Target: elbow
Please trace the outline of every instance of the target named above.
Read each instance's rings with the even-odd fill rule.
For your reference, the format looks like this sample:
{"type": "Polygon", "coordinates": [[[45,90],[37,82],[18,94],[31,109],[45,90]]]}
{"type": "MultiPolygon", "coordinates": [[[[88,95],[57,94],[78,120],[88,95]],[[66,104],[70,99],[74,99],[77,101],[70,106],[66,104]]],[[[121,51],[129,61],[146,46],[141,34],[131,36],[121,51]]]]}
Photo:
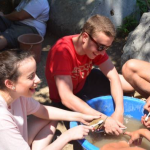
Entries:
{"type": "Polygon", "coordinates": [[[70,104],[71,106],[70,102],[71,101],[66,98],[61,98],[61,101],[64,106],[70,109],[70,104]]]}
{"type": "Polygon", "coordinates": [[[68,102],[67,101],[66,99],[61,98],[61,101],[63,105],[67,107],[68,102]]]}

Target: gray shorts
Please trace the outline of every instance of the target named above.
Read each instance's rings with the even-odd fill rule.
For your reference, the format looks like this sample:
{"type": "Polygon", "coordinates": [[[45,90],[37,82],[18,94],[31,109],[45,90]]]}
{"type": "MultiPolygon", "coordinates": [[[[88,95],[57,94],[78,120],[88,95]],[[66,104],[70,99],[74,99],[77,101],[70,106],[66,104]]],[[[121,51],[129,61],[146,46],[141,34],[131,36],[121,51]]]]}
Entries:
{"type": "Polygon", "coordinates": [[[0,16],[0,36],[4,36],[6,38],[7,42],[7,47],[10,48],[17,48],[19,47],[19,43],[17,39],[20,35],[30,33],[38,34],[38,33],[35,27],[29,26],[22,23],[18,21],[11,21],[6,18],[2,16],[0,16]]]}

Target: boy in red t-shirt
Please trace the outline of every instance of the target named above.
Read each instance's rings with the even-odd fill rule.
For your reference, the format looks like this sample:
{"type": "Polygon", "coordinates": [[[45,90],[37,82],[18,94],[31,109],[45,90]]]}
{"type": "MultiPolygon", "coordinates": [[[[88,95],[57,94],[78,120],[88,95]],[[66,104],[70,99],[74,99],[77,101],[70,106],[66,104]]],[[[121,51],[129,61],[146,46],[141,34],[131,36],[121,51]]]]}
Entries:
{"type": "MultiPolygon", "coordinates": [[[[119,127],[124,127],[123,122],[123,114],[124,110],[123,105],[123,93],[119,76],[114,66],[108,57],[106,51],[111,45],[114,39],[116,33],[113,24],[107,17],[96,15],[88,19],[83,28],[81,34],[66,36],[58,40],[49,52],[46,65],[46,76],[48,84],[50,91],[50,97],[52,101],[56,102],[60,102],[69,109],[87,114],[100,115],[101,113],[95,110],[88,105],[84,100],[90,99],[101,95],[112,94],[115,104],[115,110],[113,114],[105,120],[105,132],[118,135],[123,132],[119,127]],[[92,69],[93,65],[97,65],[99,69],[92,69]],[[104,94],[102,89],[108,89],[104,94]]],[[[102,119],[106,119],[106,115],[102,114],[102,119]]]]}

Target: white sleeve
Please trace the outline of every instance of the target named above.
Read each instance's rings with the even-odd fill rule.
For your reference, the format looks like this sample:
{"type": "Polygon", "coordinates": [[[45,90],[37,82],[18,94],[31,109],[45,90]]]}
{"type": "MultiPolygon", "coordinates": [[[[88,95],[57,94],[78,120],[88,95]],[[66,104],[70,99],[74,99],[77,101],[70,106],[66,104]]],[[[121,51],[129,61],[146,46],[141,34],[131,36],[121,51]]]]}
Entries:
{"type": "Polygon", "coordinates": [[[28,3],[23,9],[30,14],[33,18],[37,18],[41,13],[42,15],[42,11],[43,12],[45,7],[44,2],[41,1],[43,0],[32,0],[29,2],[28,3]]]}
{"type": "Polygon", "coordinates": [[[0,117],[0,150],[30,150],[30,148],[28,144],[23,138],[18,129],[15,123],[12,118],[8,115],[6,113],[5,117],[4,115],[0,117]]]}
{"type": "Polygon", "coordinates": [[[31,97],[32,98],[28,98],[26,99],[26,103],[27,115],[29,115],[35,113],[40,107],[41,104],[37,101],[31,97]]]}

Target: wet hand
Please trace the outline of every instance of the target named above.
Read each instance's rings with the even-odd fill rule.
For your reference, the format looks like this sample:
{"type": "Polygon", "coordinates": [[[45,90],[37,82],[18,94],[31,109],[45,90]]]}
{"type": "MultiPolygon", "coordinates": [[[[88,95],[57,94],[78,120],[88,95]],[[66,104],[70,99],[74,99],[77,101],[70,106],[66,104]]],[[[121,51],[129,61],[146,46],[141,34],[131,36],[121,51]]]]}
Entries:
{"type": "Polygon", "coordinates": [[[130,136],[129,144],[131,144],[129,145],[133,144],[137,146],[137,145],[141,145],[142,139],[142,137],[140,135],[138,129],[137,131],[131,132],[124,132],[124,134],[130,136]]]}
{"type": "Polygon", "coordinates": [[[116,120],[111,117],[108,117],[106,121],[105,120],[104,128],[105,126],[105,131],[107,134],[118,135],[123,133],[122,129],[119,128],[126,128],[123,124],[116,120]]]}

